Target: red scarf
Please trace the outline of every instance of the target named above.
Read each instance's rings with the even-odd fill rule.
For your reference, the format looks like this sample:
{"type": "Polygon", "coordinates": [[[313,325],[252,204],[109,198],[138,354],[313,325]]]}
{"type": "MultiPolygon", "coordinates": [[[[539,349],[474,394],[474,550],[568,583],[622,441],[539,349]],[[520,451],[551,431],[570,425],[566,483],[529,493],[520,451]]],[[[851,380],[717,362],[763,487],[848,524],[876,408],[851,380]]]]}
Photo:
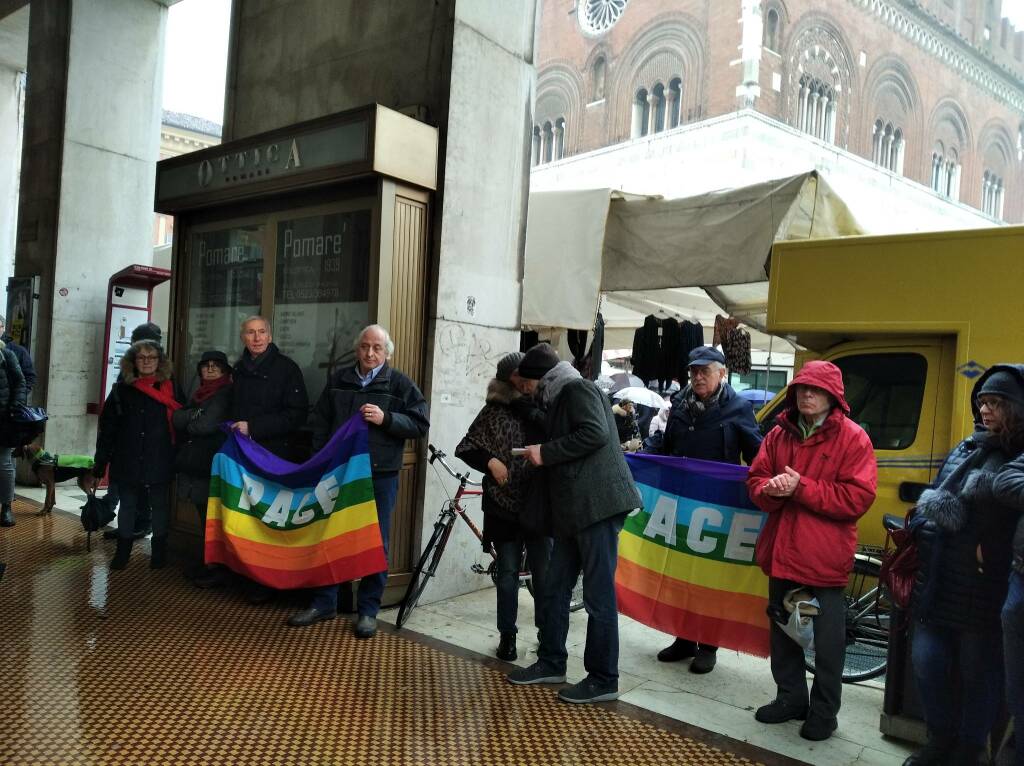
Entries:
{"type": "Polygon", "coordinates": [[[232,383],[232,378],[228,373],[214,380],[202,380],[200,386],[194,393],[192,398],[196,402],[201,404],[225,387],[232,383]]]}
{"type": "Polygon", "coordinates": [[[173,386],[160,387],[160,383],[156,379],[154,374],[137,378],[132,384],[135,389],[165,406],[168,425],[172,443],[175,443],[175,431],[172,421],[172,413],[183,406],[173,397],[173,386]]]}

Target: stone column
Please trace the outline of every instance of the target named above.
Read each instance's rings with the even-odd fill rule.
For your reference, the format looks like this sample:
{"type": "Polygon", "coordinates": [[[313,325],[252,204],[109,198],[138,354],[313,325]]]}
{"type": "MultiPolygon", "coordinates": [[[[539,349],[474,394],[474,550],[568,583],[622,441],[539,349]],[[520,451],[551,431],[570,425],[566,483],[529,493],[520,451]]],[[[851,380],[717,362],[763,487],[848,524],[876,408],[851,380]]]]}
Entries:
{"type": "Polygon", "coordinates": [[[40,275],[41,286],[36,329],[37,347],[32,350],[38,377],[34,398],[49,409],[46,446],[53,452],[92,453],[95,441],[96,417],[86,415],[86,406],[99,400],[107,283],[109,275],[132,263],[151,264],[153,245],[153,193],[160,127],[164,28],[168,9],[158,0],[33,0],[30,14],[28,71],[32,82],[26,97],[16,271],[19,276],[40,275]]]}
{"type": "Polygon", "coordinates": [[[557,160],[562,158],[564,154],[564,124],[561,120],[553,124],[552,159],[557,160]]]}
{"type": "Polygon", "coordinates": [[[804,131],[808,100],[809,91],[806,85],[801,85],[797,115],[797,126],[798,130],[804,131]]]}
{"type": "Polygon", "coordinates": [[[670,88],[665,91],[666,106],[665,113],[665,129],[669,129],[678,125],[679,121],[678,112],[679,108],[677,92],[670,88]]]}
{"type": "Polygon", "coordinates": [[[631,138],[635,139],[641,137],[643,130],[643,106],[636,97],[634,98],[632,106],[631,123],[631,138]]]}
{"type": "Polygon", "coordinates": [[[24,101],[24,72],[0,65],[0,315],[6,311],[6,287],[8,278],[13,275],[16,239],[16,223],[18,206],[22,135],[22,120],[24,101]]]}
{"type": "Polygon", "coordinates": [[[653,135],[655,132],[657,112],[657,96],[652,92],[647,96],[648,110],[647,135],[653,135]]]}
{"type": "Polygon", "coordinates": [[[535,126],[531,134],[531,166],[539,165],[541,153],[541,144],[540,131],[539,127],[535,126]]]}

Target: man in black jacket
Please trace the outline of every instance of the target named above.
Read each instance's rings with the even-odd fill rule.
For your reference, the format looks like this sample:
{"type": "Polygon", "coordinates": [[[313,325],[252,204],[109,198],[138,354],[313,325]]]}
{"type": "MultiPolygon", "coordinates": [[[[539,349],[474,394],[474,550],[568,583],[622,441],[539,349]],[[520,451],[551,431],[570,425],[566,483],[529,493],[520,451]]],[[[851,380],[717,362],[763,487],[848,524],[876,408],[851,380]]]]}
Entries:
{"type": "MultiPolygon", "coordinates": [[[[386,363],[394,352],[394,345],[386,330],[378,325],[369,325],[359,335],[354,344],[357,360],[356,366],[342,368],[332,376],[314,409],[313,447],[320,450],[338,428],[358,412],[369,426],[369,449],[375,498],[381,535],[386,554],[389,541],[390,517],[396,501],[403,451],[406,440],[423,437],[429,428],[428,405],[423,395],[412,380],[386,363]]],[[[359,638],[369,638],[376,634],[376,619],[387,578],[387,570],[361,578],[357,596],[358,618],[354,634],[359,638]]],[[[333,619],[337,613],[338,584],[315,589],[310,607],[290,618],[289,625],[303,627],[319,621],[333,619]]]]}
{"type": "MultiPolygon", "coordinates": [[[[673,397],[670,414],[660,447],[651,450],[666,455],[737,464],[741,458],[749,465],[756,455],[762,439],[755,420],[751,403],[738,395],[727,382],[726,358],[721,352],[710,346],[698,346],[690,352],[688,360],[689,383],[673,397]]],[[[678,637],[673,644],[658,653],[658,661],[671,662],[692,658],[689,671],[700,674],[712,671],[717,661],[717,647],[678,637]]]]}
{"type": "Polygon", "coordinates": [[[246,348],[233,370],[233,395],[231,413],[234,429],[282,458],[291,458],[289,437],[306,423],[308,411],[308,397],[301,369],[293,360],[283,354],[273,342],[271,324],[263,316],[251,316],[241,324],[241,340],[246,348]]]}

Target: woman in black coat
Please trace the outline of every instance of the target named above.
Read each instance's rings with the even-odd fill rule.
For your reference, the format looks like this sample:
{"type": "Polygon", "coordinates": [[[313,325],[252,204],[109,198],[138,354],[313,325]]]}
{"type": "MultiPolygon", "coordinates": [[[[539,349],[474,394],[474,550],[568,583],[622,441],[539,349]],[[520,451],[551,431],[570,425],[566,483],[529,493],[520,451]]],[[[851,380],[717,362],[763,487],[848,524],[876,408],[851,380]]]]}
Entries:
{"type": "MultiPolygon", "coordinates": [[[[488,385],[486,403],[455,450],[457,457],[484,474],[482,508],[484,515],[483,545],[486,551],[493,544],[497,557],[497,625],[501,639],[495,656],[509,662],[517,658],[516,648],[519,571],[524,545],[533,582],[536,606],[543,586],[552,543],[545,533],[523,524],[526,505],[542,502],[541,477],[522,457],[513,456],[510,449],[541,441],[542,431],[527,414],[533,406],[518,393],[511,379],[524,354],[513,351],[498,362],[495,378],[488,385]]],[[[540,609],[535,609],[535,623],[539,631],[540,609]]]]}
{"type": "Polygon", "coordinates": [[[962,442],[949,454],[932,487],[923,493],[917,504],[917,517],[911,522],[918,548],[919,567],[910,606],[916,623],[912,641],[912,663],[928,733],[927,745],[904,761],[906,766],[987,763],[985,746],[1003,700],[1004,672],[1000,615],[1007,593],[1014,529],[1023,509],[1017,500],[995,497],[991,490],[993,477],[1024,449],[1024,366],[994,365],[975,384],[972,401],[978,430],[962,442]]]}
{"type": "MultiPolygon", "coordinates": [[[[176,463],[177,474],[177,499],[190,501],[197,509],[201,529],[205,538],[206,518],[212,462],[226,437],[221,425],[227,420],[231,405],[232,387],[231,367],[225,354],[215,349],[203,353],[197,367],[200,384],[185,406],[173,413],[172,420],[177,433],[178,447],[176,463]]],[[[214,587],[223,583],[220,568],[207,568],[193,582],[200,587],[214,587]]]]}
{"type": "Polygon", "coordinates": [[[109,466],[111,482],[118,484],[120,492],[117,551],[109,567],[115,570],[125,569],[130,557],[136,514],[142,496],[147,494],[152,514],[153,533],[150,568],[161,568],[165,563],[169,520],[170,484],[174,476],[175,460],[175,435],[172,423],[173,413],[181,408],[181,397],[172,378],[170,362],[159,344],[151,340],[140,340],[133,344],[121,360],[121,379],[113,386],[100,415],[93,474],[98,480],[109,466]]]}
{"type": "MultiPolygon", "coordinates": [[[[3,374],[0,374],[0,412],[7,412],[16,406],[25,404],[27,393],[25,379],[16,355],[0,341],[0,364],[3,368],[3,374]]],[[[12,507],[15,484],[15,468],[12,456],[12,447],[0,447],[0,527],[11,527],[15,525],[12,507]]]]}

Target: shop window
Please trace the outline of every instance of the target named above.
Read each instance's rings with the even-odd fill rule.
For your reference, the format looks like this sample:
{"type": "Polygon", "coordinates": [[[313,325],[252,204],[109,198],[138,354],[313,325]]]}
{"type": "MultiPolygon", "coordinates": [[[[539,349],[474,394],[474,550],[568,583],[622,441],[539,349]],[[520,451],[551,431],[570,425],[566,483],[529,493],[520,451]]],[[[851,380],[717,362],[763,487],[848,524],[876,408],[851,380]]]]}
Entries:
{"type": "Polygon", "coordinates": [[[240,345],[240,324],[246,317],[260,313],[264,254],[263,242],[264,226],[260,223],[192,232],[188,240],[189,286],[185,371],[193,372],[203,351],[215,349],[227,353],[230,358],[236,358],[240,345]]]}
{"type": "Polygon", "coordinates": [[[330,375],[341,366],[354,363],[352,342],[358,332],[369,323],[369,283],[371,211],[366,209],[280,220],[277,225],[273,321],[275,340],[301,368],[311,402],[316,401],[330,375]]]}

